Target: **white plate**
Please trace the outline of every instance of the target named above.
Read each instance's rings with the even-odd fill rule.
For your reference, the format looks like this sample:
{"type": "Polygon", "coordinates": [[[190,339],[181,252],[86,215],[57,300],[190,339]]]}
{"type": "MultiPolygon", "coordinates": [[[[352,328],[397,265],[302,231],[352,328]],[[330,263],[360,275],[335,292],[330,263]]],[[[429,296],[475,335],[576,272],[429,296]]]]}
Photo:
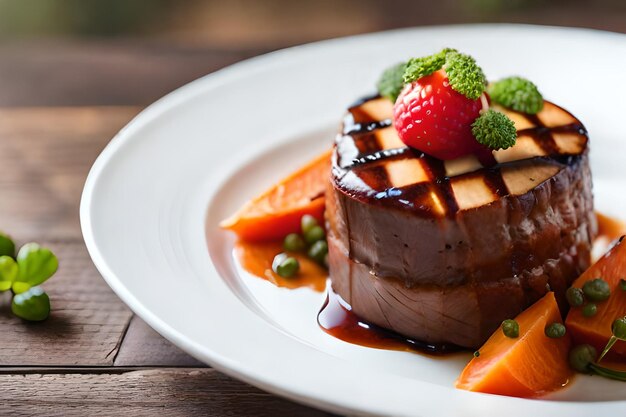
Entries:
{"type": "Polygon", "coordinates": [[[545,96],[572,111],[587,125],[592,137],[592,160],[597,207],[616,215],[626,206],[626,194],[621,172],[625,145],[623,69],[626,65],[626,36],[575,29],[505,25],[480,25],[412,29],[334,40],[288,49],[243,62],[189,84],[148,107],[114,138],[95,163],[87,180],[81,204],[81,222],[87,246],[96,266],[116,293],[145,321],[182,349],[226,373],[277,394],[327,410],[350,413],[434,416],[535,416],[585,416],[624,412],[626,385],[596,378],[577,378],[573,386],[545,400],[526,400],[454,390],[453,383],[467,357],[436,360],[416,354],[370,349],[344,343],[323,333],[316,325],[316,316],[325,296],[306,289],[291,291],[278,288],[237,269],[231,255],[232,237],[217,228],[218,221],[233,212],[241,203],[331,144],[346,105],[374,89],[374,83],[384,67],[409,57],[431,53],[449,45],[474,55],[491,78],[521,73],[537,83],[545,96]]]}

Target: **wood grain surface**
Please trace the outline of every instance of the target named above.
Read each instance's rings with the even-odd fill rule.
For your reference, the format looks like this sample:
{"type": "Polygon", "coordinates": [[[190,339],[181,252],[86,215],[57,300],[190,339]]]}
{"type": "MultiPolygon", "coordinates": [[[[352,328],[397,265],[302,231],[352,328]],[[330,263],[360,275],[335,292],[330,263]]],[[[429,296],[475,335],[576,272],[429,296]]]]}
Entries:
{"type": "Polygon", "coordinates": [[[219,416],[321,416],[327,414],[306,408],[264,392],[228,377],[212,369],[161,369],[129,371],[121,373],[53,373],[13,375],[0,375],[0,390],[3,399],[0,405],[0,415],[20,416],[25,415],[70,416],[219,416]]]}

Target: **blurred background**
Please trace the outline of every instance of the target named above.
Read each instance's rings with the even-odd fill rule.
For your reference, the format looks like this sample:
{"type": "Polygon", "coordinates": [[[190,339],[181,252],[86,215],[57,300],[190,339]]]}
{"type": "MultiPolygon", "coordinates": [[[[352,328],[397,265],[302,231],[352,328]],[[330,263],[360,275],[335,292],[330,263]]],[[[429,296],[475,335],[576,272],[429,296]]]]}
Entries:
{"type": "Polygon", "coordinates": [[[442,24],[492,22],[511,22],[583,27],[626,32],[626,2],[622,0],[430,0],[303,0],[186,0],[0,0],[0,106],[123,104],[145,105],[182,84],[237,61],[266,52],[297,44],[341,36],[406,27],[442,24]]]}

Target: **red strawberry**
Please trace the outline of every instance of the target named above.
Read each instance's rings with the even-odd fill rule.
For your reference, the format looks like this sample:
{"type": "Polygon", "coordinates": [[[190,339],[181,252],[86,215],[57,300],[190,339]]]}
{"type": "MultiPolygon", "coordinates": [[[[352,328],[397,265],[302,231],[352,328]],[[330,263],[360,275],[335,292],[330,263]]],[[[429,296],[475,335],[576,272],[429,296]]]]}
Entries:
{"type": "Polygon", "coordinates": [[[395,127],[402,141],[407,145],[437,158],[445,160],[453,159],[472,153],[484,155],[486,148],[476,141],[472,133],[472,123],[479,117],[479,113],[482,108],[481,99],[471,100],[451,88],[446,73],[442,69],[415,81],[403,89],[394,105],[394,121],[395,127]]]}

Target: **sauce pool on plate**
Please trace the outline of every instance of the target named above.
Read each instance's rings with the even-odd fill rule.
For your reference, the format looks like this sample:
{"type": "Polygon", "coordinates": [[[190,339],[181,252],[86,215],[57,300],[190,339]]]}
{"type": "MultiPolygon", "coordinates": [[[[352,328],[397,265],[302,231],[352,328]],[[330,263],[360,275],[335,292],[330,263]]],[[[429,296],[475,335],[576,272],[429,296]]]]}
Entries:
{"type": "Polygon", "coordinates": [[[337,294],[329,287],[326,301],[319,313],[317,318],[319,326],[327,333],[341,340],[354,344],[381,349],[405,351],[433,354],[441,354],[459,351],[457,346],[445,344],[440,345],[425,343],[407,338],[396,333],[364,321],[351,311],[351,307],[337,294]]]}

